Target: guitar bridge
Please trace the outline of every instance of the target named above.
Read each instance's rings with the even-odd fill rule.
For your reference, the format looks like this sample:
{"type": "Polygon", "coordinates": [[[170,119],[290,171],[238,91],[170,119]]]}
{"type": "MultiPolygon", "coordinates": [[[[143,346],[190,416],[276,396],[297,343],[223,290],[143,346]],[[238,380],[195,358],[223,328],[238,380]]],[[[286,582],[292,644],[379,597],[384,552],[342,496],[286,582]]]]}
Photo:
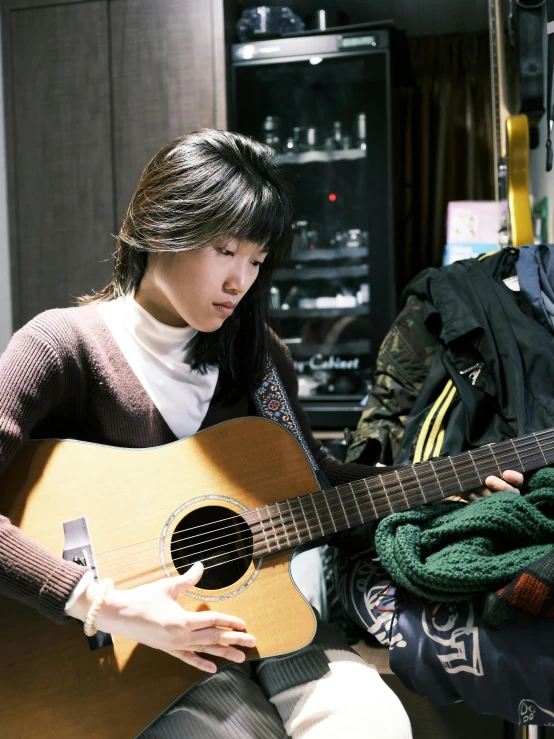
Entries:
{"type": "MultiPolygon", "coordinates": [[[[95,560],[87,524],[86,518],[83,517],[69,521],[64,522],[64,539],[63,560],[72,561],[81,566],[89,566],[93,573],[94,579],[98,582],[99,580],[95,564],[95,560]]],[[[104,632],[98,631],[93,637],[86,637],[91,651],[113,645],[113,641],[111,635],[104,632]]]]}

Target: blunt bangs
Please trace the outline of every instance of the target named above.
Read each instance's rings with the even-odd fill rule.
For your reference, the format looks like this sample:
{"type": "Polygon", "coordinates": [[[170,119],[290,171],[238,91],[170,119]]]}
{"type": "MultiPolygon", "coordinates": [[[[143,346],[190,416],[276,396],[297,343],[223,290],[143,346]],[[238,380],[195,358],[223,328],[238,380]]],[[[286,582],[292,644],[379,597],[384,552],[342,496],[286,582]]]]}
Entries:
{"type": "MultiPolygon", "coordinates": [[[[158,221],[166,218],[164,232],[160,233],[159,222],[157,243],[165,249],[201,248],[230,237],[256,243],[270,254],[272,263],[277,264],[289,257],[293,234],[294,218],[289,187],[274,163],[275,151],[247,136],[219,131],[204,130],[188,136],[182,144],[174,147],[168,152],[166,162],[173,171],[173,190],[170,198],[164,192],[162,199],[157,202],[156,193],[149,192],[149,210],[160,208],[158,221]]],[[[153,235],[143,232],[141,240],[146,244],[153,241],[153,235]]]]}

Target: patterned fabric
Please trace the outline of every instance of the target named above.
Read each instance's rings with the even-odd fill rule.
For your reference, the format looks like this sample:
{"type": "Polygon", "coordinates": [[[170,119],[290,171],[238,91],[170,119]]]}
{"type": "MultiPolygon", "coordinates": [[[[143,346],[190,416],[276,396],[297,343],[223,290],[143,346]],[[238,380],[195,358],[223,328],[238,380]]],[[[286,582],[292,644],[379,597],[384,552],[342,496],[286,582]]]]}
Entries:
{"type": "Polygon", "coordinates": [[[440,346],[438,341],[426,328],[423,302],[411,295],[381,345],[377,359],[372,390],[355,431],[345,430],[345,436],[348,446],[346,462],[358,461],[368,464],[380,463],[390,465],[395,460],[400,448],[407,418],[427,375],[434,356],[440,346]]]}
{"type": "Polygon", "coordinates": [[[301,429],[292,407],[286,391],[275,366],[269,356],[266,359],[266,374],[259,388],[252,396],[257,410],[260,416],[276,422],[291,432],[302,448],[314,472],[318,476],[320,471],[311,451],[305,440],[301,429]]]}
{"type": "Polygon", "coordinates": [[[533,626],[513,626],[500,630],[492,629],[484,623],[477,600],[466,600],[453,604],[436,604],[431,607],[409,599],[393,585],[380,565],[375,553],[362,554],[358,557],[348,557],[335,548],[337,587],[340,597],[357,623],[389,650],[391,668],[407,688],[439,705],[453,704],[462,700],[477,712],[500,717],[515,724],[527,725],[554,726],[554,703],[552,692],[554,681],[554,629],[552,620],[537,621],[533,626]]]}
{"type": "Polygon", "coordinates": [[[530,624],[542,619],[554,618],[554,549],[546,555],[530,565],[505,587],[495,592],[487,595],[483,612],[484,623],[494,628],[503,628],[516,624],[530,624]]]}

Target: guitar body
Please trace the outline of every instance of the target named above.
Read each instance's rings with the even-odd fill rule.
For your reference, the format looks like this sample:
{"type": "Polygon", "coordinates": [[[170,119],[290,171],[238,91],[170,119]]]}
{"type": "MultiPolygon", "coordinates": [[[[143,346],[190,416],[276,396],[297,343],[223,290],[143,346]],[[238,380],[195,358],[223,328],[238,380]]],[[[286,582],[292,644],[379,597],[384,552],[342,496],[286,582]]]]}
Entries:
{"type": "MultiPolygon", "coordinates": [[[[223,517],[314,491],[319,487],[304,453],[291,434],[275,423],[261,418],[246,418],[224,423],[184,440],[152,449],[130,450],[69,441],[33,441],[24,446],[0,480],[2,511],[21,529],[52,552],[61,555],[64,548],[63,522],[86,517],[99,577],[113,577],[117,588],[127,588],[179,573],[179,526],[194,527],[203,534],[223,517]]],[[[206,674],[156,650],[113,636],[113,645],[91,651],[80,623],[59,626],[25,605],[0,596],[2,710],[0,718],[0,734],[7,739],[72,739],[83,736],[99,739],[132,739],[206,674]]],[[[310,642],[315,632],[315,616],[289,575],[290,550],[255,559],[247,556],[244,543],[237,540],[240,559],[232,558],[222,586],[216,579],[180,597],[180,605],[189,611],[214,610],[242,617],[257,640],[257,648],[247,651],[247,658],[268,657],[298,650],[310,642]]],[[[214,534],[198,536],[197,554],[213,546],[214,534]]]]}

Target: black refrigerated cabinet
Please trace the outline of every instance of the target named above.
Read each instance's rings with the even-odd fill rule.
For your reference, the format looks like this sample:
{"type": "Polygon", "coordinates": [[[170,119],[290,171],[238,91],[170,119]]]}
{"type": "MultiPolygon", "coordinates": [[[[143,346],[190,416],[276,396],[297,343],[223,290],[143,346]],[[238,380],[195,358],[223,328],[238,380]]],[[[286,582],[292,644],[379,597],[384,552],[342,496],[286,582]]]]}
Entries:
{"type": "Polygon", "coordinates": [[[378,347],[396,315],[397,299],[395,283],[393,93],[396,80],[403,80],[407,58],[403,36],[396,30],[363,28],[348,32],[298,36],[232,45],[231,128],[269,144],[277,151],[277,162],[291,183],[297,220],[292,260],[275,275],[270,313],[272,323],[291,351],[299,378],[300,398],[314,429],[336,430],[356,427],[364,399],[371,388],[372,372],[378,347]]]}

